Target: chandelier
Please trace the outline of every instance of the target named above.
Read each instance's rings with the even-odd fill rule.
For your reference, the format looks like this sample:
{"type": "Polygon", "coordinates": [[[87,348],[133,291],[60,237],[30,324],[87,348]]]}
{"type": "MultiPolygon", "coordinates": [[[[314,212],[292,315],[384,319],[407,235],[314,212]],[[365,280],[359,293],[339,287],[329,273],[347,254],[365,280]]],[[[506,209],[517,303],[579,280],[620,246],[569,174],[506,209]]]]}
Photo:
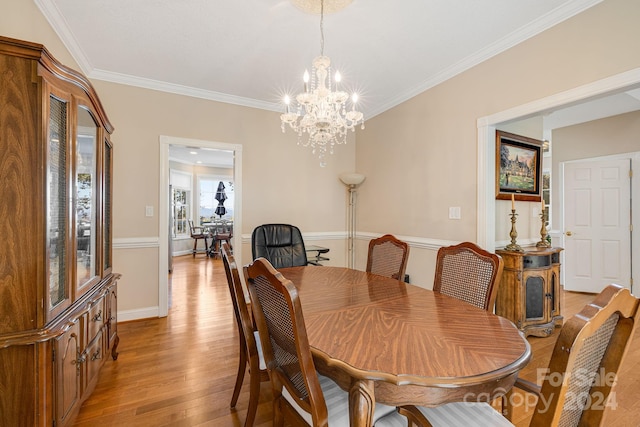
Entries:
{"type": "Polygon", "coordinates": [[[304,91],[295,97],[297,107],[291,106],[291,98],[286,94],[284,101],[286,110],[281,116],[281,127],[284,134],[287,125],[298,134],[298,145],[311,146],[313,155],[318,154],[321,168],[326,166],[325,155],[327,151],[332,155],[336,144],[346,144],[348,130],[355,131],[355,127],[360,124],[364,130],[363,113],[355,109],[359,97],[354,93],[351,98],[351,107],[347,112],[347,101],[350,97],[346,92],[339,90],[341,79],[340,73],[336,71],[333,80],[330,75],[331,65],[330,57],[324,56],[324,36],[323,29],[324,7],[324,0],[320,2],[320,33],[321,37],[320,54],[312,61],[312,78],[307,70],[303,77],[304,91]],[[308,134],[308,141],[303,138],[304,133],[308,134]]]}

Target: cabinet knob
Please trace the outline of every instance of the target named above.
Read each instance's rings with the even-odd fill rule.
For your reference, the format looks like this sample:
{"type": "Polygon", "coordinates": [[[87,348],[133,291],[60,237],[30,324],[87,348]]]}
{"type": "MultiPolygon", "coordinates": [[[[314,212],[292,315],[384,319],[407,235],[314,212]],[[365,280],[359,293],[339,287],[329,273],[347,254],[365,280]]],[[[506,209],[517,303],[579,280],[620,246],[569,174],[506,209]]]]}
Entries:
{"type": "Polygon", "coordinates": [[[571,235],[572,237],[572,233],[571,231],[567,231],[566,230],[565,235],[570,237],[571,235]]]}

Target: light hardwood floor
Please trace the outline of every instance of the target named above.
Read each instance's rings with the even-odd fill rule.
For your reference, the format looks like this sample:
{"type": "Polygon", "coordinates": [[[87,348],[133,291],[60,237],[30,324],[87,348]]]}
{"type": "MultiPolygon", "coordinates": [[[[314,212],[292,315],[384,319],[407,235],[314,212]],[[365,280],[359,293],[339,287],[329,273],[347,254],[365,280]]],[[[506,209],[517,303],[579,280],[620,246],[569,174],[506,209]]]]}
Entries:
{"type": "MultiPolygon", "coordinates": [[[[248,402],[248,374],[235,410],[228,408],[237,370],[238,356],[238,336],[222,262],[199,256],[195,258],[188,256],[174,258],[174,271],[171,277],[171,307],[167,318],[142,320],[118,324],[120,339],[118,361],[108,360],[102,370],[94,394],[83,404],[74,426],[243,426],[248,402]]],[[[605,425],[640,427],[640,401],[636,398],[640,387],[640,327],[623,366],[615,393],[618,406],[616,410],[608,411],[605,425]]],[[[529,337],[533,352],[533,359],[520,375],[526,379],[536,381],[536,369],[546,367],[557,335],[558,328],[550,338],[529,337]]],[[[271,426],[271,391],[268,383],[263,383],[255,426],[271,426]]],[[[569,316],[580,310],[594,296],[586,294],[564,292],[563,297],[563,314],[569,316]]],[[[529,414],[516,410],[514,420],[517,427],[528,425],[529,414]]]]}

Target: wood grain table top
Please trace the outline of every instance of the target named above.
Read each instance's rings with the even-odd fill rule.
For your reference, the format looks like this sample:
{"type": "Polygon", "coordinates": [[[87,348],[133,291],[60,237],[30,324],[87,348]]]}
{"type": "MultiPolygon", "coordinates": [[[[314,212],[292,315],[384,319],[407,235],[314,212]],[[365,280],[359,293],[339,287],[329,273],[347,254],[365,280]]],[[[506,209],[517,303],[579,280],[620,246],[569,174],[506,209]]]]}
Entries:
{"type": "MultiPolygon", "coordinates": [[[[318,370],[336,371],[336,381],[346,374],[353,381],[373,381],[376,398],[390,404],[418,403],[423,404],[437,404],[463,399],[463,391],[486,390],[487,385],[510,388],[519,370],[527,364],[531,356],[529,344],[510,321],[456,299],[416,286],[364,272],[345,268],[308,266],[280,269],[281,273],[295,284],[298,289],[308,335],[318,370]]],[[[350,387],[342,377],[344,387],[350,387]]]]}

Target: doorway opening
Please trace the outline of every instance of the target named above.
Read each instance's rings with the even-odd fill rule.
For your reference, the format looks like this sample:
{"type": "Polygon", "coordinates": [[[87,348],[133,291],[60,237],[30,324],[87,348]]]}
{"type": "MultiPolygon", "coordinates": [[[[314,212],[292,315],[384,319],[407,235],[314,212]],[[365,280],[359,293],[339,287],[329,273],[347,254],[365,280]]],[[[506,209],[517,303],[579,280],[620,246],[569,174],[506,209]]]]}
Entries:
{"type": "Polygon", "coordinates": [[[158,303],[158,317],[166,317],[168,313],[169,299],[169,285],[168,281],[169,261],[169,237],[170,233],[169,214],[170,209],[169,190],[170,181],[169,166],[169,155],[170,147],[195,147],[203,149],[213,149],[229,151],[233,153],[233,179],[235,196],[233,205],[234,217],[234,228],[235,232],[233,239],[237,239],[238,244],[233,244],[235,258],[241,260],[242,256],[241,236],[242,224],[242,145],[184,138],[161,135],[159,139],[160,157],[159,202],[160,213],[159,218],[159,240],[158,303]]]}
{"type": "MultiPolygon", "coordinates": [[[[640,86],[640,67],[632,70],[538,100],[478,119],[477,124],[478,129],[477,188],[477,243],[491,251],[495,250],[496,243],[495,210],[495,135],[496,127],[502,123],[524,119],[540,115],[561,108],[572,105],[576,105],[591,99],[619,92],[640,86]]],[[[632,263],[637,266],[640,261],[640,250],[632,251],[632,263]]],[[[640,246],[637,236],[633,236],[632,245],[635,249],[640,246]]],[[[635,210],[632,222],[639,223],[640,213],[635,210]]],[[[565,283],[562,277],[561,283],[565,283]]]]}

